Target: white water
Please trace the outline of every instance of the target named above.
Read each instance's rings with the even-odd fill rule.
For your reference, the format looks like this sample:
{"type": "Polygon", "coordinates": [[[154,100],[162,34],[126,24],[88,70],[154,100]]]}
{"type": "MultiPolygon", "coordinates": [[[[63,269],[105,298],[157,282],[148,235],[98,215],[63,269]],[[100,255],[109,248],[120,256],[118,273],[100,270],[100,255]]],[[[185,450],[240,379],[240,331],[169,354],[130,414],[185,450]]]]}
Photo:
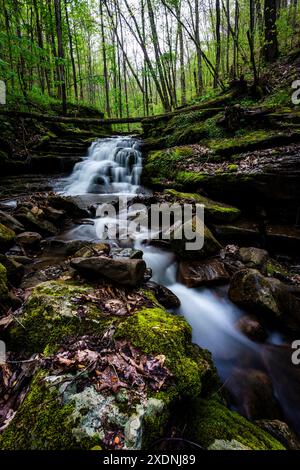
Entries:
{"type": "Polygon", "coordinates": [[[67,179],[65,190],[65,194],[70,195],[81,195],[89,193],[132,193],[136,192],[140,181],[140,177],[142,169],[142,158],[136,139],[117,137],[113,138],[100,139],[92,144],[88,152],[87,157],[75,165],[72,175],[67,179]]]}

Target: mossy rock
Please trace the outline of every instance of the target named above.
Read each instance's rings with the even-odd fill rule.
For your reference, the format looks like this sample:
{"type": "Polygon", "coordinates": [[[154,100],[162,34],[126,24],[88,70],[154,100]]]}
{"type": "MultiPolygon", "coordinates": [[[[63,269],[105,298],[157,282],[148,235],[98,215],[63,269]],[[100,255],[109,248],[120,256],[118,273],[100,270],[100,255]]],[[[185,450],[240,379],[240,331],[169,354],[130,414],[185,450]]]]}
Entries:
{"type": "Polygon", "coordinates": [[[4,252],[8,250],[13,244],[15,239],[15,232],[9,228],[4,225],[0,223],[0,252],[4,252]]]}
{"type": "Polygon", "coordinates": [[[203,204],[204,206],[205,216],[211,221],[216,222],[220,222],[229,223],[234,221],[240,216],[241,212],[238,208],[219,202],[214,201],[196,193],[185,193],[174,190],[166,190],[166,194],[173,196],[176,201],[180,201],[184,202],[203,204]]]}
{"type": "Polygon", "coordinates": [[[9,426],[0,436],[0,450],[35,450],[39,449],[48,450],[55,450],[78,449],[80,448],[72,434],[72,425],[70,421],[71,414],[74,407],[70,404],[64,405],[56,390],[47,386],[43,380],[45,373],[36,376],[24,401],[21,405],[15,417],[9,426]]]}
{"type": "Polygon", "coordinates": [[[0,302],[2,299],[2,301],[6,299],[8,295],[7,278],[7,271],[5,267],[0,263],[0,302]]]}
{"type": "Polygon", "coordinates": [[[85,284],[80,284],[73,282],[67,282],[58,280],[43,283],[34,288],[30,296],[24,306],[23,313],[20,317],[21,324],[17,323],[11,329],[9,338],[9,342],[12,349],[23,349],[28,352],[42,352],[46,346],[50,350],[54,349],[64,339],[70,336],[76,335],[98,333],[104,332],[114,320],[118,319],[114,317],[107,317],[91,302],[86,302],[84,310],[84,317],[78,316],[78,306],[75,299],[83,295],[93,294],[93,287],[85,284]]]}
{"type": "Polygon", "coordinates": [[[95,390],[93,383],[84,380],[84,387],[77,388],[74,373],[67,372],[58,377],[45,370],[38,372],[23,403],[10,424],[0,438],[0,449],[88,449],[101,445],[107,431],[122,430],[125,436],[125,446],[129,449],[148,448],[151,442],[164,435],[169,421],[171,409],[179,405],[180,400],[211,393],[219,387],[219,380],[209,352],[192,345],[191,340],[191,329],[184,318],[168,313],[157,301],[151,292],[143,291],[153,307],[144,306],[131,316],[121,317],[104,316],[94,305],[89,305],[85,312],[85,318],[77,318],[76,305],[71,299],[79,295],[92,293],[92,286],[58,281],[53,281],[42,284],[35,288],[25,305],[24,314],[18,319],[23,326],[15,325],[11,331],[11,339],[28,350],[42,352],[46,355],[56,352],[60,343],[67,337],[71,339],[86,334],[106,331],[113,322],[116,327],[114,338],[126,340],[144,353],[165,356],[165,365],[173,375],[167,388],[158,392],[148,389],[145,397],[140,398],[130,389],[122,389],[117,393],[108,390],[101,392],[95,390]]]}
{"type": "Polygon", "coordinates": [[[235,412],[231,411],[218,401],[213,399],[207,400],[197,399],[189,409],[187,420],[188,424],[188,434],[189,438],[199,443],[206,448],[214,445],[215,441],[221,440],[226,441],[235,441],[253,450],[284,450],[285,448],[277,440],[257,426],[235,412]]]}

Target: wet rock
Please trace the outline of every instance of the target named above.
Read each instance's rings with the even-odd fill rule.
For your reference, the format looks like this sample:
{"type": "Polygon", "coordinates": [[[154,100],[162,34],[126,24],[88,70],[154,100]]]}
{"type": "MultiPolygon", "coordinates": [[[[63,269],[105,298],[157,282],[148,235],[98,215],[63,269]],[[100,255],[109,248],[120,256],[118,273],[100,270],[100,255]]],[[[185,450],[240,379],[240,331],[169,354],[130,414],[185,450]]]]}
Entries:
{"type": "Polygon", "coordinates": [[[75,258],[71,260],[71,266],[84,275],[90,275],[94,277],[104,277],[124,285],[134,286],[143,282],[146,269],[146,265],[143,260],[129,259],[113,259],[100,256],[96,257],[82,258],[75,258]]]}
{"type": "Polygon", "coordinates": [[[225,283],[229,280],[229,276],[223,263],[216,259],[210,259],[212,260],[196,261],[182,261],[179,266],[179,280],[184,284],[189,287],[200,287],[198,286],[217,284],[225,283]]]}
{"type": "Polygon", "coordinates": [[[39,233],[35,232],[23,232],[16,236],[16,243],[20,245],[26,250],[33,250],[38,249],[42,240],[42,236],[39,233]]]}
{"type": "Polygon", "coordinates": [[[59,210],[54,208],[50,206],[46,206],[44,209],[44,212],[47,219],[55,223],[55,222],[59,222],[63,220],[66,216],[66,212],[63,210],[59,210]]]}
{"type": "Polygon", "coordinates": [[[16,218],[9,214],[5,212],[0,210],[0,223],[4,225],[12,230],[17,233],[24,231],[24,227],[16,218]]]}
{"type": "Polygon", "coordinates": [[[243,247],[239,249],[238,255],[241,261],[246,265],[251,268],[261,268],[267,260],[268,258],[268,252],[265,250],[254,247],[243,247]]]}
{"type": "Polygon", "coordinates": [[[274,325],[279,324],[287,330],[300,332],[300,300],[292,294],[288,286],[276,279],[264,277],[260,272],[254,269],[242,269],[234,274],[231,280],[229,291],[229,298],[235,303],[243,308],[247,309],[258,315],[263,315],[263,317],[274,325]]]}
{"type": "Polygon", "coordinates": [[[137,250],[130,248],[111,248],[110,252],[113,258],[123,258],[138,259],[142,259],[143,257],[143,253],[141,250],[137,250]]]}
{"type": "Polygon", "coordinates": [[[21,255],[10,255],[9,258],[18,263],[24,265],[28,265],[32,263],[33,262],[33,258],[27,256],[21,255]]]}
{"type": "Polygon", "coordinates": [[[80,250],[76,251],[75,256],[76,257],[80,257],[87,258],[94,257],[98,255],[107,255],[111,252],[110,245],[109,245],[105,243],[94,243],[87,246],[83,246],[80,250]]]}
{"type": "Polygon", "coordinates": [[[151,281],[153,282],[148,282],[147,286],[149,286],[154,292],[157,299],[161,305],[167,309],[175,309],[179,307],[181,303],[180,300],[171,290],[164,286],[156,283],[157,282],[151,281]]]}
{"type": "Polygon", "coordinates": [[[74,197],[69,197],[71,196],[66,197],[55,194],[51,194],[53,195],[49,195],[48,201],[50,206],[58,210],[62,210],[71,218],[84,218],[90,215],[88,210],[80,206],[80,201],[74,197]]]}
{"type": "Polygon", "coordinates": [[[36,231],[41,234],[47,236],[56,235],[59,231],[57,227],[51,222],[47,220],[43,216],[43,212],[38,212],[34,213],[30,208],[24,205],[18,207],[15,213],[16,218],[21,221],[27,230],[31,230],[36,231]]]}
{"type": "Polygon", "coordinates": [[[8,281],[14,286],[19,286],[22,280],[24,273],[24,266],[20,263],[16,261],[11,257],[0,254],[0,263],[6,268],[8,281]]]}
{"type": "Polygon", "coordinates": [[[267,337],[267,333],[263,325],[259,322],[258,318],[253,315],[244,315],[238,319],[235,324],[236,329],[252,340],[260,342],[264,341],[267,337]]]}
{"type": "Polygon", "coordinates": [[[13,245],[15,238],[15,232],[9,228],[4,225],[0,223],[0,252],[5,252],[13,245]]]}
{"type": "Polygon", "coordinates": [[[91,245],[91,242],[80,240],[64,240],[57,238],[53,238],[42,241],[41,245],[45,253],[53,254],[53,253],[65,256],[72,256],[78,251],[91,245]]]}
{"type": "Polygon", "coordinates": [[[215,254],[221,249],[221,246],[207,226],[204,226],[198,219],[193,218],[193,222],[188,221],[184,224],[171,227],[170,232],[170,242],[172,250],[182,259],[203,259],[215,254]],[[195,239],[189,239],[186,237],[186,233],[191,233],[191,227],[195,235],[195,239]],[[202,248],[199,248],[198,239],[200,244],[204,240],[202,248]]]}
{"type": "Polygon", "coordinates": [[[264,419],[266,420],[255,420],[255,424],[267,432],[284,445],[287,449],[292,450],[300,450],[300,441],[296,434],[292,430],[286,423],[279,420],[270,420],[264,419]]]}
{"type": "Polygon", "coordinates": [[[278,402],[275,398],[271,380],[266,373],[260,370],[252,369],[245,370],[236,368],[226,383],[226,388],[228,391],[234,404],[242,415],[251,420],[264,419],[276,419],[281,417],[281,414],[278,402]]]}

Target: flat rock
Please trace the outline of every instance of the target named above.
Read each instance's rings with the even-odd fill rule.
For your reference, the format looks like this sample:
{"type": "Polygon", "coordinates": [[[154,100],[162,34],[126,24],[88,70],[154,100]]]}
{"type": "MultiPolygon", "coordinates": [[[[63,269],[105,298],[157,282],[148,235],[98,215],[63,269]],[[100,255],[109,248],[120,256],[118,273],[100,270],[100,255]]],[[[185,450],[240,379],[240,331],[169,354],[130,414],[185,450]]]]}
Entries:
{"type": "Polygon", "coordinates": [[[209,259],[211,260],[197,261],[182,261],[179,266],[179,280],[184,284],[189,287],[197,287],[207,285],[225,283],[229,280],[229,276],[223,263],[216,259],[209,259]]]}

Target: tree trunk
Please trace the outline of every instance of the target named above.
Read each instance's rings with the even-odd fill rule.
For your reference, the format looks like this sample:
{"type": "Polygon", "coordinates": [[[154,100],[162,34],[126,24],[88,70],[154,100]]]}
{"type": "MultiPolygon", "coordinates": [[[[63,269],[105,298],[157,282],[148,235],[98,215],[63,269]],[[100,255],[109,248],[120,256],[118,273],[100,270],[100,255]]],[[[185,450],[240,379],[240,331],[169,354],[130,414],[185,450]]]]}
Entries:
{"type": "Polygon", "coordinates": [[[274,62],[278,57],[279,52],[278,47],[277,30],[276,23],[277,17],[276,0],[265,0],[264,5],[265,32],[265,40],[264,53],[265,61],[269,63],[274,62]]]}
{"type": "Polygon", "coordinates": [[[67,103],[66,88],[65,75],[64,56],[64,52],[62,34],[61,10],[61,0],[54,0],[56,23],[57,42],[58,46],[58,57],[60,62],[59,67],[59,71],[60,77],[59,75],[61,93],[62,105],[62,111],[63,115],[67,115],[67,103]]]}

